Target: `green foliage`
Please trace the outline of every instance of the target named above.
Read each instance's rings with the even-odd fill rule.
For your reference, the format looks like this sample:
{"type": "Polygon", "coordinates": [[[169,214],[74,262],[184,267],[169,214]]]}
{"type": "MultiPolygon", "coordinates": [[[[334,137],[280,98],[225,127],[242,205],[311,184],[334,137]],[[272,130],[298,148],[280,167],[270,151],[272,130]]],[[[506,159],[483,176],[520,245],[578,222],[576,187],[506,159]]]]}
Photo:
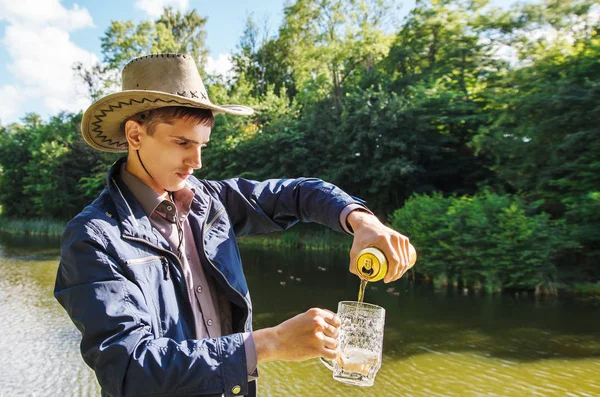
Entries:
{"type": "Polygon", "coordinates": [[[590,283],[586,283],[578,284],[574,285],[573,290],[576,293],[588,297],[593,297],[598,300],[600,300],[600,282],[594,283],[596,284],[590,283]]]}
{"type": "Polygon", "coordinates": [[[490,99],[490,105],[497,115],[488,126],[482,126],[471,142],[477,153],[492,159],[491,168],[509,188],[520,192],[529,200],[541,200],[543,209],[556,218],[564,218],[581,248],[575,265],[586,278],[596,279],[600,278],[600,218],[598,214],[598,188],[600,184],[600,130],[597,121],[600,116],[600,41],[597,18],[592,17],[590,10],[595,2],[584,0],[565,2],[548,1],[540,5],[523,5],[520,12],[528,29],[545,29],[546,35],[534,35],[513,31],[512,42],[518,53],[522,67],[509,71],[490,99]]]}
{"type": "MultiPolygon", "coordinates": [[[[400,207],[393,217],[399,231],[411,237],[422,255],[419,269],[439,285],[463,283],[492,292],[502,288],[552,288],[558,284],[600,280],[600,131],[597,121],[600,117],[600,26],[593,0],[545,1],[515,4],[510,10],[495,9],[488,0],[419,0],[403,21],[396,20],[397,0],[298,0],[287,3],[281,27],[271,30],[267,21],[257,21],[250,15],[236,51],[232,54],[233,78],[210,76],[204,80],[213,103],[241,103],[257,110],[251,117],[219,115],[197,176],[210,179],[241,177],[260,179],[279,177],[317,176],[327,180],[364,199],[377,214],[384,217],[400,207]]],[[[106,168],[116,158],[88,149],[77,132],[78,116],[61,115],[45,123],[36,115],[27,115],[20,124],[0,127],[0,202],[5,216],[46,216],[62,218],[73,213],[103,188],[106,168]]],[[[113,21],[101,39],[104,62],[86,70],[81,64],[73,66],[94,100],[117,89],[120,69],[131,58],[153,52],[188,52],[198,59],[200,72],[204,75],[206,19],[193,12],[182,14],[167,8],[156,21],[113,21]]],[[[297,236],[290,234],[276,244],[296,244],[297,236]]]]}
{"type": "Polygon", "coordinates": [[[288,94],[290,99],[296,97],[295,85],[291,65],[290,49],[279,40],[271,36],[267,25],[268,21],[264,21],[261,29],[256,22],[250,14],[246,22],[245,28],[236,52],[232,55],[233,71],[237,76],[233,84],[236,91],[240,91],[240,84],[248,84],[248,93],[255,98],[267,94],[267,87],[274,86],[273,92],[279,92],[284,88],[288,94]]]}
{"type": "Polygon", "coordinates": [[[161,16],[155,21],[143,21],[137,24],[130,20],[124,21],[112,21],[101,40],[101,45],[103,56],[103,62],[87,67],[80,62],[76,63],[73,67],[75,74],[85,85],[91,99],[95,101],[103,96],[119,90],[121,83],[120,71],[133,58],[144,55],[160,53],[183,53],[190,54],[195,60],[203,76],[208,53],[205,43],[206,34],[205,29],[207,19],[200,16],[193,10],[184,14],[169,7],[165,7],[161,16]]]}
{"type": "Polygon", "coordinates": [[[24,118],[24,125],[14,124],[0,130],[0,199],[3,209],[3,218],[20,218],[37,217],[63,220],[73,216],[82,209],[85,204],[100,192],[102,185],[83,191],[80,186],[80,180],[91,174],[92,169],[105,168],[115,157],[91,149],[83,140],[79,131],[81,116],[63,113],[44,124],[37,115],[30,114],[24,118]]]}
{"type": "Polygon", "coordinates": [[[503,288],[554,288],[559,281],[556,270],[555,258],[559,251],[573,247],[563,221],[550,219],[547,214],[531,214],[520,198],[513,196],[484,192],[474,196],[455,196],[445,197],[438,193],[430,195],[415,195],[408,200],[403,208],[394,212],[390,219],[393,227],[405,231],[419,252],[419,267],[415,270],[430,277],[456,279],[464,285],[486,284],[493,291],[503,288]]]}
{"type": "Polygon", "coordinates": [[[300,103],[304,104],[329,98],[332,102],[337,115],[342,111],[343,86],[353,74],[365,68],[370,69],[387,54],[392,37],[384,33],[382,26],[385,22],[385,16],[391,13],[392,9],[391,3],[383,0],[371,1],[329,0],[298,0],[284,9],[285,21],[280,30],[279,40],[289,52],[289,61],[298,93],[297,98],[300,103]]]}
{"type": "Polygon", "coordinates": [[[137,56],[154,53],[186,53],[192,55],[202,69],[205,63],[207,52],[204,41],[206,34],[204,29],[207,19],[201,17],[193,10],[187,13],[175,12],[172,8],[166,7],[159,19],[154,22],[150,21],[144,21],[136,25],[133,21],[113,21],[101,40],[101,44],[105,62],[113,69],[122,69],[128,61],[137,56]]]}

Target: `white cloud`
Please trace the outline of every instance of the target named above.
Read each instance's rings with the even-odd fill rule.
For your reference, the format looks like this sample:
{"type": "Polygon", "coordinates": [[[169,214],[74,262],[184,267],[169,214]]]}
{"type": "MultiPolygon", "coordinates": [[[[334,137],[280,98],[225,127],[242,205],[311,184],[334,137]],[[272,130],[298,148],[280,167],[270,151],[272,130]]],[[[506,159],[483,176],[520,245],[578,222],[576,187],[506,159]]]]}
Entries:
{"type": "Polygon", "coordinates": [[[22,104],[25,100],[25,98],[22,92],[20,92],[19,88],[13,85],[8,84],[0,87],[0,98],[2,98],[2,106],[0,106],[0,122],[4,122],[6,120],[12,120],[17,114],[22,104]]]}
{"type": "Polygon", "coordinates": [[[189,0],[136,0],[135,7],[144,11],[151,17],[158,17],[162,14],[164,7],[172,7],[179,10],[184,11],[188,8],[189,0]]]}
{"type": "Polygon", "coordinates": [[[74,5],[72,9],[65,9],[58,0],[35,1],[29,0],[0,0],[0,19],[8,22],[0,42],[9,56],[7,69],[15,82],[2,88],[9,96],[0,96],[0,107],[9,109],[10,112],[3,110],[3,123],[9,117],[20,117],[33,109],[21,109],[29,100],[40,99],[44,107],[44,111],[52,115],[64,110],[76,112],[87,106],[90,102],[85,97],[83,83],[76,78],[72,67],[78,61],[87,66],[99,61],[96,55],[79,47],[70,40],[70,31],[93,26],[92,18],[87,10],[74,5]],[[20,101],[12,101],[10,94],[15,90],[20,93],[20,101]]]}
{"type": "Polygon", "coordinates": [[[22,22],[35,26],[41,26],[54,25],[70,31],[84,27],[93,26],[92,18],[87,9],[83,9],[75,4],[71,10],[67,10],[61,5],[59,0],[46,0],[42,1],[36,0],[0,0],[0,20],[6,20],[10,22],[22,22]]]}
{"type": "Polygon", "coordinates": [[[224,54],[222,53],[218,55],[217,59],[215,59],[210,56],[208,56],[207,62],[205,67],[205,71],[210,75],[217,76],[221,76],[227,78],[232,77],[232,68],[233,66],[229,54],[224,54]]]}
{"type": "Polygon", "coordinates": [[[599,21],[600,23],[600,4],[595,4],[595,5],[591,7],[589,14],[590,16],[590,20],[592,23],[597,24],[599,21]]]}

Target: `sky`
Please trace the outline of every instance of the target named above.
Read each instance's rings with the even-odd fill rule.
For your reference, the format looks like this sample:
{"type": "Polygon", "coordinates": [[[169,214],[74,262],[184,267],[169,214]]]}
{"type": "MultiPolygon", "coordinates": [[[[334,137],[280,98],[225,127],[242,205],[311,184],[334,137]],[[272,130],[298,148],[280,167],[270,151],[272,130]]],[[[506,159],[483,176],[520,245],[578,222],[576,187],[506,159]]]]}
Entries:
{"type": "MultiPolygon", "coordinates": [[[[45,119],[62,111],[76,112],[85,109],[90,103],[82,84],[74,75],[72,65],[77,62],[90,65],[102,60],[100,39],[112,21],[132,20],[136,22],[157,19],[165,5],[184,11],[196,10],[198,14],[208,18],[206,26],[206,43],[209,50],[208,71],[226,73],[230,67],[229,56],[235,50],[241,36],[248,14],[252,14],[258,20],[267,20],[273,33],[281,25],[284,7],[290,0],[100,0],[0,0],[0,125],[19,121],[26,113],[33,112],[40,114],[45,119]]],[[[397,0],[401,5],[400,16],[406,15],[414,6],[416,0],[397,0]]],[[[492,0],[495,5],[507,7],[516,0],[492,0]]]]}

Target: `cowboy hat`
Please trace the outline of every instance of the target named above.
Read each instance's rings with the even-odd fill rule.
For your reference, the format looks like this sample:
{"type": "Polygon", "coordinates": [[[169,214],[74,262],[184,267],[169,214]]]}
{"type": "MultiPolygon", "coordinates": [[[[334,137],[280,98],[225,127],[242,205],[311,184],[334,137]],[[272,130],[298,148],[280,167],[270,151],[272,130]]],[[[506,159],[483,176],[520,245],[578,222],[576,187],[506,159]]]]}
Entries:
{"type": "Polygon", "coordinates": [[[122,91],[105,96],[92,104],[84,113],[81,126],[83,138],[93,148],[109,152],[126,152],[128,147],[124,131],[124,124],[127,119],[141,112],[169,106],[177,106],[208,109],[215,113],[223,113],[235,115],[249,115],[254,112],[251,108],[239,105],[216,105],[211,103],[193,58],[184,54],[155,54],[135,58],[126,65],[122,72],[122,91]]]}

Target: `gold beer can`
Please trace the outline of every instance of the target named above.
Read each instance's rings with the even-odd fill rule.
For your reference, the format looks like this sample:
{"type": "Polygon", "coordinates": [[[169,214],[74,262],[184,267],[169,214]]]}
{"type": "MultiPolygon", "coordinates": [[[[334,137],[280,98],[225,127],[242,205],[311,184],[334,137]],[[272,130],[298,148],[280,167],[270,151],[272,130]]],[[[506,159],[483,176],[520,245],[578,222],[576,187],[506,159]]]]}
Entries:
{"type": "Polygon", "coordinates": [[[388,269],[388,265],[387,260],[382,251],[374,247],[368,247],[359,252],[357,260],[357,269],[362,278],[370,282],[378,281],[383,279],[387,273],[388,269]]]}
{"type": "MultiPolygon", "coordinates": [[[[360,251],[357,258],[357,271],[362,278],[370,282],[375,282],[383,279],[387,273],[388,269],[388,262],[383,252],[377,248],[373,247],[369,247],[360,251]]],[[[417,258],[416,250],[412,244],[409,244],[409,269],[413,266],[417,258]]]]}

